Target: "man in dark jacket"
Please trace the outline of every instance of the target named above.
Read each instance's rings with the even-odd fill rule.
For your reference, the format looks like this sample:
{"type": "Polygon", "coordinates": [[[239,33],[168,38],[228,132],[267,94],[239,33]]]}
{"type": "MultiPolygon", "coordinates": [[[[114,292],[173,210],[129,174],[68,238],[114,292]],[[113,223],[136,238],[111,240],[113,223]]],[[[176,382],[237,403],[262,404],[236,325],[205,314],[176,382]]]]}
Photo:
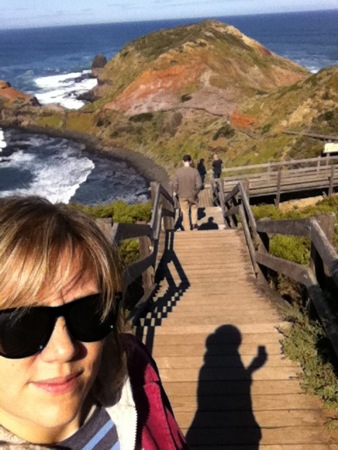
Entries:
{"type": "Polygon", "coordinates": [[[192,229],[198,229],[197,220],[197,213],[198,195],[202,185],[201,178],[197,169],[191,167],[192,161],[190,155],[183,155],[183,166],[176,171],[173,181],[174,189],[174,195],[178,195],[179,199],[179,202],[183,217],[183,226],[185,231],[189,231],[192,229]],[[191,222],[190,224],[189,212],[191,218],[191,222]]]}

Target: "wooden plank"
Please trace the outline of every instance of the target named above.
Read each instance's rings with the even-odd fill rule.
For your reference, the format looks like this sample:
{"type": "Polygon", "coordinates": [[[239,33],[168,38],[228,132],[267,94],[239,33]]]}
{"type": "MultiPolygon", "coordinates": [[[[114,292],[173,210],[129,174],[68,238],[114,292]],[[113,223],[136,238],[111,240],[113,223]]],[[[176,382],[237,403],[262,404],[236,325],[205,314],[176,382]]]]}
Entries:
{"type": "MultiPolygon", "coordinates": [[[[325,424],[325,418],[320,414],[321,410],[294,409],[296,410],[275,410],[272,415],[270,410],[255,411],[255,421],[263,428],[295,427],[313,426],[325,424]]],[[[209,430],[211,433],[213,428],[223,427],[225,428],[242,427],[252,421],[252,412],[248,411],[235,411],[225,411],[221,414],[216,411],[199,411],[194,419],[192,424],[194,428],[201,428],[209,430]]],[[[174,415],[182,428],[188,429],[191,424],[191,415],[180,411],[174,415]]]]}
{"type": "Polygon", "coordinates": [[[305,219],[289,220],[291,219],[273,220],[264,219],[257,221],[257,231],[272,234],[290,235],[297,236],[305,236],[310,237],[311,233],[311,219],[305,219]]]}
{"type": "MultiPolygon", "coordinates": [[[[248,381],[248,373],[242,368],[208,368],[208,367],[199,374],[199,368],[193,368],[177,369],[173,370],[164,368],[160,371],[162,380],[165,381],[195,381],[197,377],[201,381],[218,381],[239,380],[248,381]]],[[[253,375],[253,380],[286,380],[297,375],[297,373],[293,367],[275,367],[264,370],[257,370],[253,375]]]]}
{"type": "Polygon", "coordinates": [[[281,444],[296,445],[301,444],[308,445],[308,449],[312,449],[312,445],[319,444],[323,442],[330,443],[329,434],[327,430],[324,426],[290,427],[269,428],[261,430],[256,424],[256,427],[251,426],[247,427],[233,428],[231,430],[223,428],[214,428],[213,433],[207,433],[202,429],[197,429],[190,433],[189,443],[193,445],[195,444],[202,445],[226,445],[234,445],[259,444],[271,444],[277,442],[281,444]]]}
{"type": "MultiPolygon", "coordinates": [[[[255,333],[259,332],[264,333],[271,332],[275,331],[277,334],[277,327],[282,326],[282,322],[279,323],[275,322],[273,323],[262,323],[248,324],[244,324],[238,327],[241,334],[246,333],[255,333]]],[[[189,334],[199,334],[201,330],[201,326],[197,325],[192,325],[188,326],[182,325],[174,325],[169,328],[165,329],[162,327],[156,328],[155,335],[161,335],[182,334],[183,331],[189,334]]],[[[218,329],[215,325],[205,325],[203,328],[206,336],[213,333],[218,329]]]]}
{"type": "MultiPolygon", "coordinates": [[[[203,388],[198,391],[199,385],[198,381],[192,382],[179,382],[175,381],[171,382],[164,382],[165,389],[170,398],[176,395],[177,397],[184,396],[192,397],[195,395],[232,395],[230,394],[242,395],[248,393],[248,384],[238,380],[230,380],[226,382],[212,380],[214,381],[205,381],[203,384],[203,388]]],[[[302,394],[298,379],[290,379],[288,380],[278,380],[278,383],[274,380],[256,380],[251,384],[250,393],[252,398],[257,395],[284,395],[285,393],[292,394],[302,394]]]]}
{"type": "MultiPolygon", "coordinates": [[[[214,355],[210,349],[208,351],[208,368],[241,368],[249,366],[256,354],[239,356],[238,354],[228,355],[214,355]]],[[[200,368],[203,364],[203,352],[198,356],[157,356],[156,363],[160,370],[165,369],[183,369],[187,366],[191,368],[200,368]]],[[[300,369],[299,364],[293,362],[287,358],[282,359],[279,353],[275,355],[268,355],[266,363],[264,365],[264,369],[274,367],[290,367],[300,369]]],[[[196,355],[197,352],[193,353],[196,355]]]]}
{"type": "MultiPolygon", "coordinates": [[[[241,356],[246,355],[256,355],[258,345],[265,345],[268,355],[281,354],[280,350],[279,335],[277,335],[271,343],[264,340],[264,337],[258,338],[253,342],[242,342],[238,348],[238,344],[227,343],[217,344],[213,344],[212,351],[214,355],[228,355],[240,353],[241,356]]],[[[183,346],[179,346],[175,345],[174,336],[157,336],[156,337],[153,350],[155,356],[161,356],[166,355],[167,357],[180,355],[181,356],[189,356],[196,352],[204,351],[207,338],[207,336],[203,336],[203,341],[200,343],[190,344],[189,342],[183,346]],[[164,337],[167,342],[160,345],[158,345],[156,339],[160,337],[164,337]],[[173,340],[173,344],[171,344],[171,339],[173,340]]],[[[245,339],[245,335],[243,335],[243,340],[245,339]]],[[[192,335],[193,338],[196,335],[192,335]]]]}
{"type": "MultiPolygon", "coordinates": [[[[156,335],[154,344],[156,348],[163,346],[173,346],[175,349],[178,344],[185,343],[184,347],[189,346],[197,346],[205,343],[206,339],[206,335],[201,329],[199,334],[188,335],[186,334],[179,334],[168,337],[164,335],[156,335]]],[[[241,354],[245,345],[252,344],[259,342],[266,344],[275,344],[281,336],[280,334],[274,332],[272,333],[247,333],[241,335],[241,354]]],[[[219,345],[220,346],[238,342],[238,338],[237,333],[230,333],[225,336],[217,335],[213,337],[213,346],[219,345]]]]}
{"type": "MultiPolygon", "coordinates": [[[[304,409],[309,409],[321,411],[322,406],[318,398],[313,397],[303,394],[289,394],[289,393],[274,395],[269,394],[265,395],[256,395],[250,400],[249,390],[247,393],[242,395],[211,395],[199,396],[197,400],[195,396],[190,396],[174,397],[171,402],[175,412],[192,411],[196,410],[201,411],[260,411],[272,411],[277,410],[286,411],[304,409]]],[[[249,383],[246,387],[249,388],[249,383]]]]}

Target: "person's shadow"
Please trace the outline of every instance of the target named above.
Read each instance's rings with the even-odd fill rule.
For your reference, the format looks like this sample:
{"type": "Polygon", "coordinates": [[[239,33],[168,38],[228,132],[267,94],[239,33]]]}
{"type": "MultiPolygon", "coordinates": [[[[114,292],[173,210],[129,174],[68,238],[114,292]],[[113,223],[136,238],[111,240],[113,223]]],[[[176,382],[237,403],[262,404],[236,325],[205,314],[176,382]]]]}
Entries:
{"type": "Polygon", "coordinates": [[[217,223],[215,222],[213,217],[209,217],[207,222],[202,224],[199,226],[199,230],[212,230],[219,229],[219,227],[217,223]]]}
{"type": "Polygon", "coordinates": [[[250,448],[250,450],[258,450],[261,437],[261,431],[252,410],[251,393],[252,373],[264,365],[268,357],[264,346],[258,346],[256,354],[247,368],[243,365],[239,352],[239,348],[242,339],[240,331],[234,325],[223,325],[206,339],[206,352],[204,358],[204,364],[200,370],[197,394],[198,408],[194,418],[186,436],[189,448],[206,449],[216,447],[221,449],[230,446],[234,448],[250,448]]]}

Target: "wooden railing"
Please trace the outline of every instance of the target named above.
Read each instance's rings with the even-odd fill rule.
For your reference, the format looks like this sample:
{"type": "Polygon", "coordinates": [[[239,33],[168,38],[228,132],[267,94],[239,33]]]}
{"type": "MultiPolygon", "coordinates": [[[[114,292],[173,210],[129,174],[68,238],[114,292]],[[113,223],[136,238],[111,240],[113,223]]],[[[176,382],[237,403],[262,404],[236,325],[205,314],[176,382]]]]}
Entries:
{"type": "Polygon", "coordinates": [[[232,191],[224,197],[223,209],[225,222],[228,227],[237,227],[240,223],[244,232],[252,263],[257,276],[267,276],[267,269],[284,275],[301,284],[307,289],[308,296],[315,308],[337,356],[338,356],[338,310],[336,301],[334,301],[338,291],[338,255],[332,244],[334,229],[334,217],[330,215],[323,215],[308,219],[290,220],[260,220],[256,222],[252,212],[246,192],[242,183],[238,183],[232,191]],[[311,259],[308,267],[269,254],[269,237],[276,234],[308,237],[311,242],[311,259]]]}
{"type": "Polygon", "coordinates": [[[244,184],[251,197],[257,196],[272,195],[276,196],[275,203],[278,206],[282,194],[286,193],[318,190],[327,192],[328,197],[332,195],[334,187],[338,186],[338,156],[327,156],[307,159],[295,160],[244,166],[238,167],[225,167],[223,170],[223,177],[219,180],[214,180],[210,177],[210,183],[212,187],[217,183],[221,186],[221,190],[228,194],[236,184],[240,181],[244,184]]]}
{"type": "Polygon", "coordinates": [[[113,245],[117,247],[122,240],[134,238],[139,238],[139,242],[140,258],[126,267],[123,273],[123,278],[124,290],[126,291],[131,284],[142,276],[143,294],[131,311],[128,318],[132,323],[136,322],[146,307],[157,287],[154,281],[154,275],[157,265],[159,253],[159,244],[161,232],[174,228],[174,219],[175,215],[174,206],[174,202],[171,195],[157,182],[152,182],[151,187],[152,211],[150,224],[140,224],[114,223],[112,226],[110,219],[98,221],[99,225],[113,245]]]}
{"type": "Polygon", "coordinates": [[[251,174],[260,174],[264,173],[268,174],[270,173],[277,172],[281,169],[286,170],[290,170],[302,168],[315,168],[319,170],[320,167],[338,164],[338,156],[330,155],[324,157],[320,156],[313,158],[299,159],[295,159],[286,161],[270,162],[261,164],[257,164],[233,167],[223,167],[222,172],[223,176],[228,179],[234,179],[238,178],[238,174],[242,175],[251,174]]]}

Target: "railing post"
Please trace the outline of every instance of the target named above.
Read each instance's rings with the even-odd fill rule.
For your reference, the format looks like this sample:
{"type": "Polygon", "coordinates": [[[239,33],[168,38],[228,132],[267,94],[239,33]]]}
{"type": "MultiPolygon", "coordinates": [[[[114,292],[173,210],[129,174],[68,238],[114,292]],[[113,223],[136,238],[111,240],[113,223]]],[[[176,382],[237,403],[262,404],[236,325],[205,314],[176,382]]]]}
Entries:
{"type": "Polygon", "coordinates": [[[152,205],[154,205],[155,200],[156,196],[157,182],[151,182],[150,184],[150,188],[151,194],[150,194],[152,205]]]}
{"type": "MultiPolygon", "coordinates": [[[[324,265],[322,259],[312,241],[311,243],[310,258],[310,269],[312,270],[321,286],[325,286],[327,278],[330,277],[329,268],[324,265]]],[[[327,214],[321,214],[316,216],[315,218],[319,224],[326,236],[329,242],[333,245],[334,239],[335,215],[331,213],[327,214]]]]}
{"type": "Polygon", "coordinates": [[[250,181],[247,179],[241,181],[243,189],[249,201],[250,197],[250,181]]]}
{"type": "Polygon", "coordinates": [[[329,181],[329,185],[328,196],[331,197],[333,193],[333,191],[334,177],[335,167],[332,163],[331,168],[331,172],[329,181]]]}
{"type": "MultiPolygon", "coordinates": [[[[264,232],[258,232],[259,239],[258,241],[257,250],[258,252],[267,253],[269,254],[270,239],[268,234],[264,232]]],[[[259,265],[260,271],[259,273],[258,271],[257,277],[262,276],[266,281],[268,277],[268,268],[264,266],[259,265]]]]}
{"type": "Polygon", "coordinates": [[[99,226],[99,227],[110,243],[112,243],[112,235],[113,237],[112,230],[112,219],[110,218],[99,218],[95,220],[97,225],[99,226]]]}
{"type": "Polygon", "coordinates": [[[276,207],[279,208],[280,199],[281,193],[281,189],[282,171],[280,167],[279,166],[278,172],[277,185],[276,202],[276,207]]]}
{"type": "MultiPolygon", "coordinates": [[[[154,284],[154,268],[152,267],[147,267],[149,268],[145,270],[142,275],[143,287],[144,292],[145,292],[150,289],[151,289],[154,284]]],[[[144,258],[150,255],[151,252],[150,247],[150,241],[148,237],[146,236],[141,236],[139,239],[139,244],[140,258],[144,258]]]]}
{"type": "Polygon", "coordinates": [[[271,162],[269,161],[267,169],[268,179],[268,181],[270,181],[271,169],[271,162]]]}
{"type": "MultiPolygon", "coordinates": [[[[174,228],[174,217],[164,216],[162,218],[162,229],[164,232],[175,229],[174,228]]],[[[170,202],[167,199],[163,198],[162,201],[162,207],[165,209],[170,211],[172,206],[170,202]]]]}

